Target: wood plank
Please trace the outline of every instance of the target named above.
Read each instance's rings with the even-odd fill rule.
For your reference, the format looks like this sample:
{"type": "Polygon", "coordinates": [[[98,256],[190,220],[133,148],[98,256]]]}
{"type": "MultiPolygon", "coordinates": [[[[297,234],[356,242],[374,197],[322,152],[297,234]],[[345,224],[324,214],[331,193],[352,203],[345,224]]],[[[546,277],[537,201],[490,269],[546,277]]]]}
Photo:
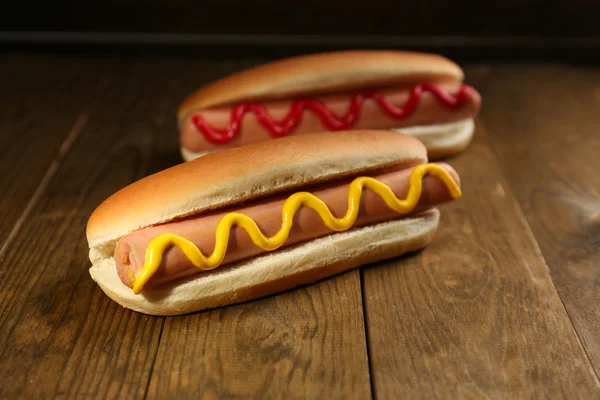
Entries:
{"type": "Polygon", "coordinates": [[[148,398],[285,398],[370,399],[370,385],[364,331],[359,273],[355,270],[320,283],[249,303],[166,321],[148,393],[148,398]]]}
{"type": "MultiPolygon", "coordinates": [[[[450,161],[460,173],[465,196],[457,202],[443,206],[440,229],[432,245],[414,256],[367,269],[363,272],[365,306],[371,370],[376,398],[395,398],[399,392],[403,397],[446,398],[528,398],[546,397],[587,398],[597,397],[600,392],[597,380],[564,309],[542,258],[488,143],[486,131],[490,121],[479,119],[475,142],[467,152],[450,161]]],[[[496,108],[499,119],[504,109],[496,108]]]]}
{"type": "MultiPolygon", "coordinates": [[[[172,107],[168,94],[169,78],[157,79],[160,63],[150,67],[141,62],[126,62],[110,71],[110,78],[95,101],[88,122],[70,152],[64,157],[47,189],[42,195],[3,256],[0,265],[3,281],[0,291],[0,332],[0,380],[11,385],[0,385],[0,398],[47,398],[56,397],[143,398],[164,320],[126,312],[106,297],[89,277],[85,226],[90,212],[108,195],[146,173],[150,169],[163,167],[177,156],[176,147],[155,152],[155,146],[166,141],[165,128],[171,124],[172,107]]],[[[72,59],[73,65],[81,65],[81,59],[72,59]]]]}
{"type": "Polygon", "coordinates": [[[25,210],[31,198],[48,172],[52,163],[60,154],[61,148],[70,134],[77,128],[76,122],[81,116],[86,104],[95,91],[101,79],[98,65],[90,63],[76,64],[57,57],[4,56],[0,58],[0,151],[0,176],[7,178],[0,181],[0,249],[4,245],[15,225],[25,210]]]}
{"type": "Polygon", "coordinates": [[[177,104],[185,94],[204,81],[237,69],[242,64],[206,61],[141,60],[124,61],[109,72],[110,78],[91,106],[89,118],[78,139],[58,167],[54,177],[0,261],[3,283],[0,289],[0,360],[0,380],[11,385],[0,385],[0,397],[53,397],[144,398],[149,384],[151,397],[169,397],[174,393],[195,396],[200,393],[240,394],[249,398],[286,390],[313,395],[337,392],[364,398],[370,395],[368,366],[362,316],[359,275],[356,271],[305,289],[235,307],[169,319],[150,317],[124,310],[107,298],[89,277],[85,225],[92,210],[107,196],[136,179],[181,161],[174,117],[177,104]]]}
{"type": "Polygon", "coordinates": [[[600,104],[600,69],[594,67],[555,65],[526,65],[515,67],[496,67],[492,69],[490,81],[484,91],[484,97],[489,99],[488,105],[483,111],[487,131],[514,195],[518,199],[550,269],[552,278],[596,372],[600,373],[600,238],[600,141],[598,111],[600,104]]]}

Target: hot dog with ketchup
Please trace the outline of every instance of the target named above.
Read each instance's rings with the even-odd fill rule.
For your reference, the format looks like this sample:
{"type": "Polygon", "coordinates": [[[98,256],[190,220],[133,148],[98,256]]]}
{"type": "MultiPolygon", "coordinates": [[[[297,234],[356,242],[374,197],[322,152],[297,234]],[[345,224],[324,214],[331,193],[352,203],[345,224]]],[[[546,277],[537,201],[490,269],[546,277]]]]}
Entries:
{"type": "Polygon", "coordinates": [[[470,144],[474,130],[474,119],[480,108],[481,98],[476,89],[463,83],[464,74],[461,68],[451,60],[435,54],[395,51],[342,51],[293,57],[257,66],[217,80],[197,90],[184,100],[178,110],[181,151],[185,160],[190,160],[211,152],[286,136],[316,132],[357,129],[382,129],[399,131],[416,137],[426,145],[429,159],[438,159],[460,153],[470,144]]]}
{"type": "Polygon", "coordinates": [[[91,275],[108,296],[126,308],[153,315],[176,315],[246,301],[313,282],[364,264],[395,257],[427,246],[433,238],[439,219],[438,205],[461,197],[460,181],[457,173],[448,164],[428,162],[425,146],[414,137],[385,130],[353,130],[290,136],[276,140],[259,142],[214,153],[167,169],[133,183],[106,199],[89,217],[86,236],[90,247],[91,275]]]}

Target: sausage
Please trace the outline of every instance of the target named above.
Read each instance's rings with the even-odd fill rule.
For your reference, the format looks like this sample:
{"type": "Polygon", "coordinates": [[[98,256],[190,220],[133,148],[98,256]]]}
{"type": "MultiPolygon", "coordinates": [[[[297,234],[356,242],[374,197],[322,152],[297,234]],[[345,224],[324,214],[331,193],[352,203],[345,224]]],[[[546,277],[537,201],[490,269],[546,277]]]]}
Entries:
{"type": "MultiPolygon", "coordinates": [[[[281,228],[282,222],[281,217],[283,204],[290,194],[276,198],[272,198],[240,207],[184,220],[151,227],[136,231],[125,236],[118,241],[115,251],[115,258],[119,277],[127,286],[132,287],[134,278],[140,271],[144,263],[146,247],[158,235],[169,232],[179,235],[193,242],[206,255],[212,254],[215,244],[215,230],[220,220],[225,214],[233,211],[240,212],[252,218],[265,235],[272,236],[281,228]]],[[[202,271],[191,264],[180,249],[173,247],[164,252],[162,264],[146,286],[151,287],[202,271]]],[[[315,211],[307,207],[301,207],[295,216],[292,228],[284,246],[302,242],[332,233],[315,211]]],[[[365,188],[355,227],[367,225],[398,218],[404,216],[391,210],[377,194],[365,188]]],[[[222,265],[258,255],[265,251],[255,245],[244,229],[233,226],[225,258],[222,265]]],[[[338,219],[346,214],[348,206],[348,182],[322,186],[310,192],[323,201],[338,219]]],[[[443,182],[432,176],[425,176],[423,182],[423,190],[418,206],[413,212],[421,211],[452,199],[443,182]]],[[[399,199],[405,198],[409,189],[409,178],[412,168],[372,176],[389,186],[399,199]]],[[[448,164],[438,163],[444,168],[459,182],[458,174],[448,164]]]]}
{"type": "MultiPolygon", "coordinates": [[[[395,129],[409,126],[455,122],[474,117],[479,110],[481,98],[476,90],[468,90],[466,102],[457,109],[452,109],[439,102],[432,93],[424,92],[415,111],[405,118],[395,119],[386,114],[373,99],[366,99],[359,117],[351,129],[395,129]]],[[[185,118],[181,126],[181,145],[191,151],[198,152],[219,150],[269,139],[271,134],[259,123],[254,115],[248,114],[242,119],[240,134],[227,144],[214,144],[208,141],[196,127],[192,121],[194,114],[199,114],[207,123],[216,128],[224,128],[230,121],[232,107],[219,107],[200,111],[185,118]]],[[[317,115],[305,109],[300,122],[292,132],[294,134],[327,131],[317,115]]],[[[347,112],[352,94],[337,94],[316,98],[323,102],[331,111],[340,116],[347,112]]],[[[280,120],[289,112],[292,101],[272,101],[262,103],[274,119],[280,120]]],[[[410,94],[410,87],[379,90],[392,104],[399,105],[405,104],[410,94]]],[[[439,88],[448,93],[455,93],[462,86],[460,82],[437,84],[439,88]]]]}

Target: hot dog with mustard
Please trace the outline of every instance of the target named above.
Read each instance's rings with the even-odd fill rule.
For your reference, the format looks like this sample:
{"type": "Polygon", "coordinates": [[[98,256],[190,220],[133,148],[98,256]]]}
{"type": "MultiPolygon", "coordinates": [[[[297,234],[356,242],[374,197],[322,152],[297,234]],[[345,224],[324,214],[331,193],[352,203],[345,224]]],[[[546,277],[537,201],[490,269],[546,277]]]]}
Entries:
{"type": "Polygon", "coordinates": [[[425,247],[433,238],[439,219],[437,206],[462,196],[457,172],[445,163],[428,163],[426,147],[414,137],[385,130],[355,130],[290,136],[274,141],[264,141],[214,153],[167,169],[133,183],[106,199],[89,217],[86,236],[90,247],[91,275],[109,297],[125,307],[148,314],[174,315],[241,302],[313,282],[364,264],[393,257],[425,247]]]}

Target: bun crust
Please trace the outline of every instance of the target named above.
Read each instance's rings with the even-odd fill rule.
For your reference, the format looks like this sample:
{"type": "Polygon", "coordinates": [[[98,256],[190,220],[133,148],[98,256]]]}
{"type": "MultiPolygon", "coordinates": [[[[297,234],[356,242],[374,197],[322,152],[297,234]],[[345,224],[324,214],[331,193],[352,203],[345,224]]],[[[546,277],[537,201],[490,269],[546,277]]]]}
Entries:
{"type": "Polygon", "coordinates": [[[393,167],[408,167],[427,162],[427,149],[417,138],[390,131],[360,131],[356,130],[298,135],[253,144],[212,153],[192,161],[183,163],[146,177],[118,191],[99,205],[89,218],[87,226],[87,236],[92,262],[102,257],[121,236],[148,226],[159,224],[208,210],[212,210],[307,184],[342,178],[364,172],[393,167]]]}
{"type": "Polygon", "coordinates": [[[227,105],[248,101],[264,101],[282,99],[289,99],[300,96],[315,96],[329,93],[381,87],[400,86],[418,81],[426,80],[431,82],[460,81],[464,80],[464,72],[457,64],[442,56],[435,54],[401,51],[366,51],[355,50],[313,54],[289,58],[268,63],[244,70],[208,84],[188,96],[180,105],[178,115],[180,122],[195,110],[227,105]]]}
{"type": "Polygon", "coordinates": [[[289,247],[206,273],[200,273],[185,281],[177,281],[167,286],[148,290],[139,295],[133,294],[132,290],[121,282],[117,274],[114,259],[108,257],[90,268],[90,273],[92,277],[110,298],[124,307],[145,314],[165,316],[176,315],[248,301],[310,283],[341,273],[365,264],[396,257],[408,252],[416,251],[428,245],[433,238],[439,222],[439,210],[433,209],[421,214],[326,236],[298,245],[289,247]]]}

